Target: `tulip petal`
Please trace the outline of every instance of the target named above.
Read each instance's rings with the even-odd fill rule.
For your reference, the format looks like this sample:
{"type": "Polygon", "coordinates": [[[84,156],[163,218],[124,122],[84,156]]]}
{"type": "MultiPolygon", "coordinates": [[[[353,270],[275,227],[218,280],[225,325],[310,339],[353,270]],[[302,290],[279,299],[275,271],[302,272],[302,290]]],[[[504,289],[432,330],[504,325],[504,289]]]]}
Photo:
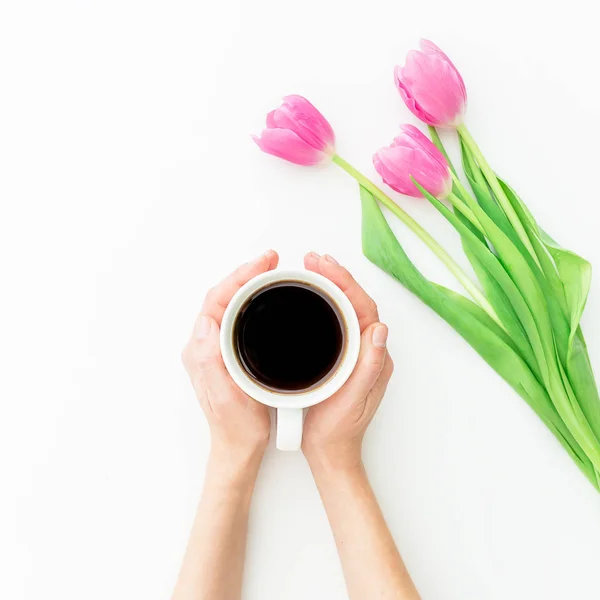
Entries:
{"type": "Polygon", "coordinates": [[[434,54],[445,60],[447,62],[454,66],[452,62],[449,58],[436,44],[429,40],[422,38],[419,43],[422,52],[426,54],[434,54]]]}
{"type": "Polygon", "coordinates": [[[395,69],[395,82],[398,90],[405,104],[414,115],[426,124],[434,126],[440,125],[439,119],[428,113],[419,105],[414,96],[409,83],[404,76],[404,69],[398,65],[395,69]]]}
{"type": "Polygon", "coordinates": [[[419,196],[419,192],[410,179],[407,172],[403,171],[401,164],[398,160],[399,157],[398,148],[383,147],[373,157],[373,163],[376,170],[386,184],[397,192],[407,195],[414,196],[419,196]]]}
{"type": "Polygon", "coordinates": [[[276,121],[276,110],[272,110],[274,111],[269,112],[266,117],[266,127],[269,129],[275,129],[279,128],[276,121]]]}
{"type": "Polygon", "coordinates": [[[253,136],[253,140],[263,152],[283,159],[298,165],[311,166],[321,163],[329,157],[325,153],[312,147],[292,131],[285,129],[264,129],[260,136],[253,136]]]}
{"type": "Polygon", "coordinates": [[[447,55],[434,43],[424,38],[420,40],[420,46],[423,52],[436,55],[446,62],[454,71],[463,96],[466,102],[466,87],[463,79],[455,65],[447,55]]]}
{"type": "Polygon", "coordinates": [[[403,70],[404,82],[410,89],[416,103],[422,111],[433,117],[437,125],[450,124],[454,122],[457,115],[462,114],[463,106],[462,95],[457,93],[457,81],[455,77],[453,68],[437,56],[425,54],[417,51],[413,51],[408,54],[406,65],[403,70]]]}
{"type": "Polygon", "coordinates": [[[448,165],[444,156],[422,132],[412,125],[404,125],[400,135],[395,139],[390,147],[380,149],[373,157],[373,161],[375,168],[386,184],[398,192],[415,197],[422,197],[421,191],[414,184],[413,178],[430,193],[438,198],[446,197],[451,189],[452,183],[448,165]]]}
{"type": "Polygon", "coordinates": [[[391,145],[392,146],[405,144],[401,141],[407,138],[420,147],[424,151],[430,155],[434,160],[441,164],[446,164],[446,159],[442,152],[432,143],[430,139],[417,128],[410,124],[405,124],[401,126],[402,135],[395,138],[391,145]]]}
{"type": "Polygon", "coordinates": [[[450,59],[434,44],[427,40],[421,40],[421,50],[413,50],[408,53],[404,67],[396,67],[395,72],[396,85],[407,107],[419,118],[426,123],[433,126],[454,127],[461,122],[466,106],[466,89],[462,77],[450,59]]]}
{"type": "Polygon", "coordinates": [[[331,126],[322,114],[306,99],[298,95],[291,95],[284,98],[281,107],[269,112],[266,117],[266,129],[257,137],[253,137],[256,144],[265,152],[297,164],[309,166],[330,160],[335,152],[335,138],[331,126]]]}
{"type": "Polygon", "coordinates": [[[334,147],[335,139],[332,127],[319,111],[304,97],[297,95],[284,96],[282,107],[273,112],[273,120],[277,127],[291,130],[307,143],[316,149],[326,151],[334,147]]]}

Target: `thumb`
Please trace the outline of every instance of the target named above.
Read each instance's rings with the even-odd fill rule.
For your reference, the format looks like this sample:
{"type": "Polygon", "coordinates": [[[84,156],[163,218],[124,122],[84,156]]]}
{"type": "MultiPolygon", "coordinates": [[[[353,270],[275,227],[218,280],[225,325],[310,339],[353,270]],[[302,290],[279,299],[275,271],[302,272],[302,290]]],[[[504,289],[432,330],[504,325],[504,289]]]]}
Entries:
{"type": "Polygon", "coordinates": [[[348,381],[347,385],[358,398],[365,398],[374,386],[385,365],[387,351],[386,344],[388,333],[387,325],[377,322],[369,326],[361,335],[361,345],[360,352],[356,368],[348,381]]]}

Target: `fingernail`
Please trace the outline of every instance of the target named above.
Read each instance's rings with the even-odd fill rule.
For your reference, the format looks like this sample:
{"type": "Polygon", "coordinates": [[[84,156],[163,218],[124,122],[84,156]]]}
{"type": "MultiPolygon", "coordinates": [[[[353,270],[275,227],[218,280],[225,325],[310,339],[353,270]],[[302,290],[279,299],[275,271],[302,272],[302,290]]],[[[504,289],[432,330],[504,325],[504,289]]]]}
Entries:
{"type": "Polygon", "coordinates": [[[196,335],[197,339],[201,340],[206,338],[209,334],[211,329],[211,320],[205,316],[201,316],[198,322],[196,330],[196,335]]]}
{"type": "Polygon", "coordinates": [[[372,342],[374,346],[381,348],[385,348],[388,335],[388,328],[384,325],[378,325],[374,330],[372,336],[372,342]]]}
{"type": "Polygon", "coordinates": [[[269,257],[273,255],[274,254],[274,250],[270,249],[265,252],[264,251],[264,256],[269,257]]]}
{"type": "Polygon", "coordinates": [[[325,260],[329,262],[334,264],[339,265],[339,264],[334,258],[327,254],[327,255],[324,256],[325,260]]]}
{"type": "Polygon", "coordinates": [[[321,258],[319,257],[321,256],[317,253],[313,251],[310,251],[307,256],[317,259],[321,258]]]}

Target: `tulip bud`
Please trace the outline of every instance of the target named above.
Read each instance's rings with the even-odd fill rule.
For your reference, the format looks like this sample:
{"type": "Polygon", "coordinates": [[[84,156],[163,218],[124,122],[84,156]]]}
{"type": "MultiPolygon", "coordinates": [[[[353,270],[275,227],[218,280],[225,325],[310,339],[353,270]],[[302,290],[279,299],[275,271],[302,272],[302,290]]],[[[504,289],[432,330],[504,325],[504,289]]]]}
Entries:
{"type": "Polygon", "coordinates": [[[407,54],[406,63],[403,67],[397,66],[395,70],[395,79],[396,85],[406,105],[413,114],[426,124],[437,127],[456,127],[462,123],[467,101],[466,89],[462,77],[450,59],[434,44],[427,40],[420,40],[421,50],[412,50],[407,54]]]}
{"type": "Polygon", "coordinates": [[[401,134],[395,138],[390,146],[382,148],[374,155],[373,160],[375,168],[385,183],[395,190],[403,194],[415,197],[423,196],[414,183],[413,178],[432,195],[440,199],[447,197],[452,189],[452,180],[448,164],[444,156],[428,138],[415,127],[411,125],[403,125],[401,134]]]}
{"type": "Polygon", "coordinates": [[[299,165],[310,166],[329,161],[335,152],[335,137],[332,127],[321,113],[306,99],[298,95],[292,95],[284,97],[281,107],[267,114],[266,129],[258,136],[252,136],[255,142],[262,151],[299,165]]]}

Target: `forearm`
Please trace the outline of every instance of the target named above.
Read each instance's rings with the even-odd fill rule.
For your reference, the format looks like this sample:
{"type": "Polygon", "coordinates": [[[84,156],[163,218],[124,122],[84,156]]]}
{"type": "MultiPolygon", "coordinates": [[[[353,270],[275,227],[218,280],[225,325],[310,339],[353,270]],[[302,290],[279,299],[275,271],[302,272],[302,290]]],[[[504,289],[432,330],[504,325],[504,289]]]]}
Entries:
{"type": "Polygon", "coordinates": [[[309,462],[332,528],[351,600],[372,600],[376,598],[383,600],[419,600],[419,596],[406,569],[377,502],[360,459],[341,465],[334,465],[313,456],[309,462]]]}
{"type": "Polygon", "coordinates": [[[240,600],[241,592],[245,549],[249,509],[255,482],[263,453],[249,455],[226,452],[218,448],[213,448],[208,463],[203,492],[178,580],[171,600],[240,600]]]}

